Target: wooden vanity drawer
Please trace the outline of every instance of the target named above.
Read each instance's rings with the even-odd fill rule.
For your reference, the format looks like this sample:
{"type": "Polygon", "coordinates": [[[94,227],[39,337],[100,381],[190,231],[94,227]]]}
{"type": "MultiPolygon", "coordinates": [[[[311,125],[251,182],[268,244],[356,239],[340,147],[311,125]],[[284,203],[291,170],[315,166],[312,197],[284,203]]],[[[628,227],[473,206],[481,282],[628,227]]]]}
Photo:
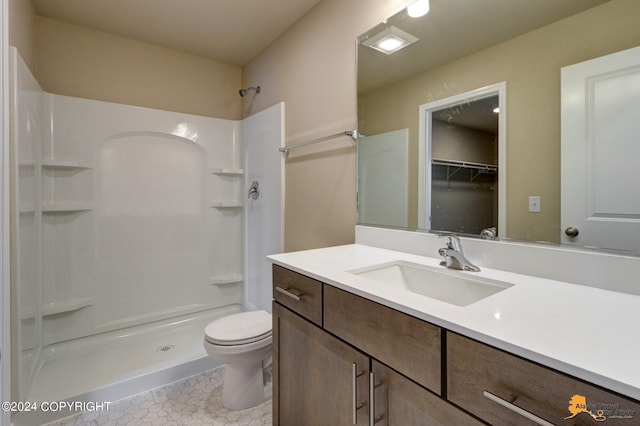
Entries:
{"type": "Polygon", "coordinates": [[[324,294],[324,329],[349,342],[356,347],[427,388],[438,394],[441,394],[441,332],[440,328],[413,317],[326,284],[324,294]]]}
{"type": "Polygon", "coordinates": [[[273,265],[273,298],[279,303],[285,306],[320,326],[322,326],[322,283],[318,281],[303,275],[284,268],[277,265],[273,265]]]}
{"type": "Polygon", "coordinates": [[[516,425],[537,424],[492,400],[492,395],[530,413],[555,425],[569,425],[596,424],[604,420],[602,416],[606,417],[605,425],[640,425],[640,406],[638,402],[600,388],[564,374],[451,332],[447,332],[447,394],[450,401],[493,425],[516,425]],[[598,421],[588,411],[597,417],[599,408],[603,410],[598,421]],[[615,418],[616,415],[631,418],[615,418]],[[586,407],[579,403],[586,401],[586,407]]]}

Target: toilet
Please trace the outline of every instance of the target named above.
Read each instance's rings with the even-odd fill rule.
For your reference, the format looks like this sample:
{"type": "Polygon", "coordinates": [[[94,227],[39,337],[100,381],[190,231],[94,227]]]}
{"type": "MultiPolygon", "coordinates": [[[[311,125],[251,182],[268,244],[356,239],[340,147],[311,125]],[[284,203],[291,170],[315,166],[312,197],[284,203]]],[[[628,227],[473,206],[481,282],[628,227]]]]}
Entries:
{"type": "Polygon", "coordinates": [[[271,397],[272,332],[272,316],[268,312],[260,310],[234,314],[218,319],[208,324],[205,330],[204,347],[208,355],[215,361],[226,365],[223,386],[223,405],[227,408],[233,410],[240,410],[260,404],[271,397]]]}

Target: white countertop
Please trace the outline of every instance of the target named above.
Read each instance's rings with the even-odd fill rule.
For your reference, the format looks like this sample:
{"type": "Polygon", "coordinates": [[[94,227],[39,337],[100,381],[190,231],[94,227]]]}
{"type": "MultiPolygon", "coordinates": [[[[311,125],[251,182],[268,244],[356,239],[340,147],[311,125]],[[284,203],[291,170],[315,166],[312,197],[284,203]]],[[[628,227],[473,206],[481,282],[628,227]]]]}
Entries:
{"type": "Polygon", "coordinates": [[[640,401],[640,296],[633,295],[486,268],[479,273],[459,271],[460,274],[471,274],[515,284],[510,288],[466,306],[458,306],[415,294],[398,290],[390,286],[347,272],[354,269],[399,260],[438,267],[438,259],[356,244],[268,256],[272,262],[313,278],[461,334],[636,399],[640,401]]]}

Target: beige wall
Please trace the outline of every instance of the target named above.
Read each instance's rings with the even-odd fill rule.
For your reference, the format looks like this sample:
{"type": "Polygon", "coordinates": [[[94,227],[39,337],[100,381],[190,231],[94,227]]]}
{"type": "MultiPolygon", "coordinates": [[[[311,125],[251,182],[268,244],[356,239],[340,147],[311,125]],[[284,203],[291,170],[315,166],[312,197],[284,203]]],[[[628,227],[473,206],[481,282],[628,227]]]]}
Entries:
{"type": "MultiPolygon", "coordinates": [[[[404,0],[369,0],[363,1],[323,0],[273,44],[254,59],[243,70],[244,86],[259,84],[262,90],[261,94],[246,100],[242,110],[245,116],[261,110],[279,101],[286,102],[286,136],[288,145],[356,128],[356,98],[355,37],[399,10],[410,1],[404,0]]],[[[356,218],[356,158],[354,145],[347,136],[332,141],[293,151],[286,163],[285,249],[289,251],[348,243],[353,243],[356,218]]]]}
{"type": "Polygon", "coordinates": [[[35,32],[36,20],[34,7],[31,0],[9,0],[9,44],[17,48],[22,58],[33,74],[35,72],[35,32]]]}
{"type": "Polygon", "coordinates": [[[45,90],[53,93],[222,118],[241,119],[241,100],[236,92],[241,86],[242,73],[241,68],[225,64],[206,58],[169,49],[42,17],[37,17],[31,0],[9,0],[9,30],[10,44],[16,47],[25,62],[45,90]]]}
{"type": "Polygon", "coordinates": [[[36,28],[36,77],[45,91],[58,94],[221,118],[241,119],[241,99],[237,92],[241,85],[242,69],[205,58],[110,34],[38,16],[36,28]]]}
{"type": "Polygon", "coordinates": [[[560,67],[640,45],[640,2],[636,0],[613,0],[603,5],[453,62],[385,89],[366,94],[359,99],[360,120],[359,127],[364,134],[374,134],[408,127],[412,136],[410,158],[416,159],[411,171],[413,209],[417,209],[418,105],[503,81],[507,83],[507,236],[520,239],[558,242],[560,234],[560,67]],[[531,194],[541,196],[542,213],[528,213],[528,198],[531,194]]]}

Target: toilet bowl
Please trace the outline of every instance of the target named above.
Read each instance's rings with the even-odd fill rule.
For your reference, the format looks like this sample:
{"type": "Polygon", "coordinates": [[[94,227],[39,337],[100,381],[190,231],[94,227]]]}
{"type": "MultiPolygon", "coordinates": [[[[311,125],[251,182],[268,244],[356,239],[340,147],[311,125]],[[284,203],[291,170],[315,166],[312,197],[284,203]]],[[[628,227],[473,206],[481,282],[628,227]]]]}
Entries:
{"type": "Polygon", "coordinates": [[[226,365],[223,386],[223,404],[227,409],[238,410],[247,408],[260,404],[271,397],[272,323],[272,316],[265,311],[252,311],[230,315],[211,322],[205,329],[204,347],[207,353],[213,360],[226,365]]]}

